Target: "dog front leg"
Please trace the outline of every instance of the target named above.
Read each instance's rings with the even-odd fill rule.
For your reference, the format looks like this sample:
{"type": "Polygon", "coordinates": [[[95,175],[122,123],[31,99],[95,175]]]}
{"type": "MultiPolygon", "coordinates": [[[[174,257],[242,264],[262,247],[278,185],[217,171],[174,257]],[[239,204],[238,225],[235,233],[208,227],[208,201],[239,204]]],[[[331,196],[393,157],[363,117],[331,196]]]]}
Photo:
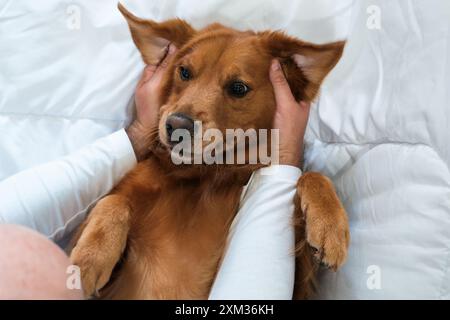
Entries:
{"type": "Polygon", "coordinates": [[[318,262],[323,264],[336,271],[344,262],[346,258],[350,238],[348,221],[346,212],[337,195],[331,181],[326,177],[318,173],[311,172],[303,175],[299,180],[297,186],[297,193],[295,199],[296,255],[296,284],[294,297],[298,299],[302,299],[310,297],[314,290],[314,277],[317,270],[318,262]]]}
{"type": "Polygon", "coordinates": [[[80,268],[82,285],[86,297],[89,297],[96,293],[108,283],[112,272],[117,263],[120,259],[126,246],[130,223],[131,208],[126,197],[112,194],[100,200],[90,214],[87,220],[83,226],[78,240],[70,256],[72,263],[80,268]]]}

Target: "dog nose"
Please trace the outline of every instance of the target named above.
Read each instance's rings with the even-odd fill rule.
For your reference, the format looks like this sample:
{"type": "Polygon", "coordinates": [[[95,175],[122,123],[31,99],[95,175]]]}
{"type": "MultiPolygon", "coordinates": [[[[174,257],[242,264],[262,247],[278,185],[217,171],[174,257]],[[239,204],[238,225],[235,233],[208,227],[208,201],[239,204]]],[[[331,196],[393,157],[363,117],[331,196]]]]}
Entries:
{"type": "Polygon", "coordinates": [[[170,115],[166,121],[166,131],[169,138],[169,142],[172,144],[176,144],[182,141],[171,141],[171,138],[174,131],[178,129],[181,129],[189,131],[190,135],[193,136],[194,134],[194,121],[188,116],[184,114],[180,113],[177,113],[170,115]]]}

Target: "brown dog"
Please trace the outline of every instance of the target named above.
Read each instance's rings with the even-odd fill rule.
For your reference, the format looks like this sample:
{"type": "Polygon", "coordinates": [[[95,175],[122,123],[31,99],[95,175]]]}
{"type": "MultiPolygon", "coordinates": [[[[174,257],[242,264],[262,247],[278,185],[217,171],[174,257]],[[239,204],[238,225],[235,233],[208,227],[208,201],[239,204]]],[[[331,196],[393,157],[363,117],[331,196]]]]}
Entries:
{"type": "MultiPolygon", "coordinates": [[[[156,64],[163,58],[169,43],[174,43],[179,50],[167,68],[162,88],[159,130],[149,138],[150,157],[141,163],[117,185],[112,192],[98,203],[80,229],[75,239],[76,245],[71,254],[72,261],[81,268],[82,282],[86,297],[96,293],[102,298],[127,299],[203,299],[207,298],[223,254],[229,228],[237,212],[241,194],[252,173],[261,166],[241,166],[175,165],[171,162],[169,134],[173,128],[189,128],[194,120],[200,120],[205,128],[271,129],[275,110],[275,98],[268,71],[272,58],[279,58],[295,99],[308,102],[314,99],[323,80],[340,59],[344,46],[343,42],[318,45],[303,42],[278,32],[240,32],[215,23],[197,32],[185,21],[176,19],[160,23],[139,19],[119,5],[121,11],[128,21],[133,39],[147,64],[156,64]]],[[[323,263],[334,269],[340,266],[346,258],[349,237],[347,217],[330,181],[318,173],[305,173],[299,181],[295,201],[295,221],[297,244],[297,264],[295,298],[307,298],[313,289],[313,278],[316,268],[313,250],[323,263]]]]}

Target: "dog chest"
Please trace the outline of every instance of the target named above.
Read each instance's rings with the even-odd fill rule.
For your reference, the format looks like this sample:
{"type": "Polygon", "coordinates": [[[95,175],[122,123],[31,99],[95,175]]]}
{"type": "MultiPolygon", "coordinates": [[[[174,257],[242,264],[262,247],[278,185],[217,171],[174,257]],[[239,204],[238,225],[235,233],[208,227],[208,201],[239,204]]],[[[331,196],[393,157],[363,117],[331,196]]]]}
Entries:
{"type": "Polygon", "coordinates": [[[138,216],[135,220],[130,231],[127,248],[122,266],[115,277],[115,298],[131,298],[152,299],[193,299],[207,298],[224,248],[230,224],[237,211],[241,189],[215,191],[204,189],[200,192],[198,186],[179,185],[168,190],[162,190],[149,207],[147,212],[138,216]]]}

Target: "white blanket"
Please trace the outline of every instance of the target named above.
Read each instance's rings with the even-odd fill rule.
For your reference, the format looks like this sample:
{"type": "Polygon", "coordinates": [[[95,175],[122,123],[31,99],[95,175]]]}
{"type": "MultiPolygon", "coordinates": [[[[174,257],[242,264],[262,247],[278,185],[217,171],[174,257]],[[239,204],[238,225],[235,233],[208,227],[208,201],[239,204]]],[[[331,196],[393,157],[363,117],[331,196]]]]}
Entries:
{"type": "MultiPolygon", "coordinates": [[[[137,15],[160,20],[176,16],[184,17],[198,27],[216,21],[240,28],[265,29],[286,29],[289,33],[311,41],[324,42],[348,37],[348,44],[343,59],[329,77],[313,110],[307,137],[307,169],[322,171],[332,178],[349,214],[352,238],[348,263],[337,273],[322,271],[318,298],[450,298],[450,91],[450,2],[445,0],[417,0],[405,1],[377,0],[346,1],[323,0],[318,1],[264,0],[244,1],[197,0],[133,1],[122,2],[137,15]],[[377,16],[381,25],[377,29],[377,16]]],[[[70,153],[124,126],[131,117],[130,100],[144,64],[132,42],[125,22],[118,12],[115,0],[101,1],[75,0],[68,3],[57,0],[26,1],[22,0],[0,0],[0,180],[20,171],[70,153]]]]}
{"type": "Polygon", "coordinates": [[[450,78],[450,1],[357,1],[353,9],[348,46],[342,61],[330,76],[311,119],[309,135],[308,169],[319,170],[332,177],[349,214],[352,240],[347,265],[336,274],[325,272],[321,280],[320,298],[411,298],[450,299],[450,293],[450,78]],[[377,29],[372,18],[379,13],[381,29],[377,29]]]}

